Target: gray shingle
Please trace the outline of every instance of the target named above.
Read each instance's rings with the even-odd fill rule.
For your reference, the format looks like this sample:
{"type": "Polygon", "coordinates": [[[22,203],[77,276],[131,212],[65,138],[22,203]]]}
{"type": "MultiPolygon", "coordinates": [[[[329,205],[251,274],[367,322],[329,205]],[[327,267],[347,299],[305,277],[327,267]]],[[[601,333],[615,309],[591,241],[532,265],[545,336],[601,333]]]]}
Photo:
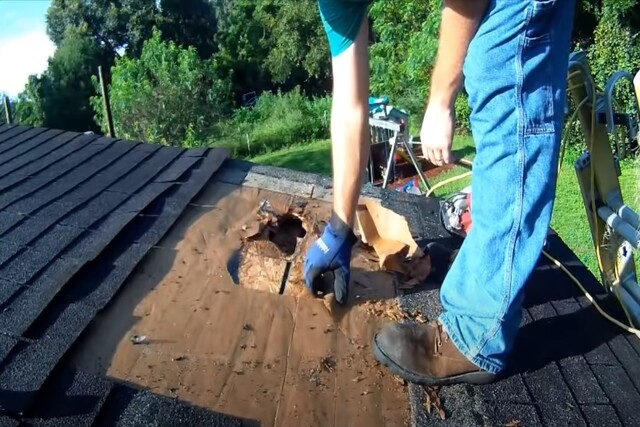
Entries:
{"type": "Polygon", "coordinates": [[[172,420],[172,424],[184,426],[233,427],[244,427],[250,425],[257,425],[257,423],[249,424],[238,418],[210,411],[183,403],[165,396],[155,395],[147,391],[136,391],[119,387],[115,391],[122,396],[117,403],[116,410],[106,409],[102,413],[105,417],[97,421],[97,426],[139,427],[148,426],[159,426],[164,424],[163,420],[172,420]]]}
{"type": "Polygon", "coordinates": [[[183,149],[178,149],[174,147],[167,147],[155,152],[151,157],[146,159],[142,164],[130,173],[120,179],[113,185],[109,188],[110,190],[130,194],[134,193],[160,173],[165,168],[179,156],[183,149]]]}
{"type": "Polygon", "coordinates": [[[8,262],[20,252],[23,248],[22,246],[15,244],[11,242],[7,242],[0,240],[0,267],[8,262]]]}
{"type": "Polygon", "coordinates": [[[581,409],[590,426],[595,427],[614,427],[618,426],[622,427],[623,425],[620,421],[615,409],[609,405],[581,405],[581,409]]]}
{"type": "Polygon", "coordinates": [[[3,386],[0,390],[0,406],[13,413],[19,414],[25,411],[52,370],[69,347],[78,337],[95,314],[92,309],[81,304],[73,304],[63,307],[49,307],[46,314],[39,322],[44,328],[37,331],[37,336],[31,336],[35,341],[15,348],[10,355],[0,367],[0,382],[3,386]]]}
{"type": "MultiPolygon", "coordinates": [[[[23,154],[0,166],[0,177],[6,176],[8,174],[15,173],[23,167],[43,158],[59,152],[64,148],[66,143],[70,141],[75,135],[67,133],[63,133],[50,139],[46,144],[42,144],[26,153],[23,154]]],[[[48,135],[43,134],[38,137],[44,138],[48,135]]]]}
{"type": "Polygon", "coordinates": [[[13,258],[0,268],[0,276],[6,280],[12,281],[20,284],[25,285],[49,263],[53,260],[56,254],[52,254],[32,248],[29,248],[20,252],[13,258]]]}
{"type": "Polygon", "coordinates": [[[0,237],[19,222],[26,217],[20,215],[8,212],[0,211],[0,237]]]}
{"type": "Polygon", "coordinates": [[[640,396],[630,380],[626,371],[620,366],[594,365],[592,368],[594,372],[605,392],[610,398],[613,405],[616,409],[624,426],[640,426],[640,413],[637,408],[640,408],[640,396]]]}
{"type": "Polygon", "coordinates": [[[34,137],[28,131],[13,140],[8,142],[7,144],[13,144],[13,147],[0,152],[0,165],[4,166],[8,163],[13,163],[14,159],[24,157],[28,158],[33,157],[29,155],[34,151],[40,152],[43,150],[35,150],[44,144],[48,145],[50,150],[56,148],[47,142],[63,132],[59,130],[47,130],[34,137]],[[26,141],[23,139],[29,139],[26,141]]]}
{"type": "MultiPolygon", "coordinates": [[[[0,279],[0,312],[5,309],[5,305],[9,299],[13,297],[18,291],[21,287],[20,285],[14,282],[10,282],[2,279],[0,279]]],[[[2,250],[1,245],[0,246],[0,250],[2,250]]]]}
{"type": "Polygon", "coordinates": [[[127,195],[120,193],[105,191],[84,205],[79,207],[72,213],[60,220],[60,224],[83,228],[89,228],[109,213],[117,208],[127,199],[127,195]]]}
{"type": "MultiPolygon", "coordinates": [[[[29,179],[22,182],[17,186],[0,195],[0,209],[11,208],[7,210],[17,213],[20,213],[21,208],[12,208],[10,205],[21,199],[27,199],[33,196],[37,191],[46,186],[52,185],[51,189],[58,195],[67,191],[79,182],[83,181],[96,171],[86,171],[90,175],[82,175],[74,173],[70,174],[76,166],[81,164],[104,149],[104,146],[88,146],[79,151],[74,152],[60,161],[40,171],[35,175],[29,179]],[[60,177],[70,173],[69,179],[65,180],[59,180],[60,177]],[[56,184],[62,184],[63,188],[56,187],[56,184]]],[[[35,198],[39,205],[44,205],[44,200],[49,200],[52,194],[45,190],[41,194],[43,199],[35,198]]],[[[30,206],[30,210],[36,209],[30,206]]]]}
{"type": "Polygon", "coordinates": [[[44,269],[42,273],[37,277],[28,286],[20,288],[21,292],[0,312],[0,333],[21,337],[46,308],[71,277],[79,271],[83,264],[81,261],[70,259],[56,259],[44,269]]]}
{"type": "Polygon", "coordinates": [[[11,149],[17,144],[27,139],[35,136],[47,130],[43,128],[33,128],[18,126],[0,134],[0,153],[11,149]]]}
{"type": "MultiPolygon", "coordinates": [[[[94,140],[97,136],[87,135],[78,136],[72,133],[65,133],[53,139],[56,141],[66,141],[67,143],[49,152],[45,156],[30,162],[11,172],[11,176],[19,175],[22,176],[32,176],[46,168],[64,159],[73,153],[84,148],[86,144],[94,140]]],[[[49,147],[46,144],[43,149],[49,147]]]]}
{"type": "Polygon", "coordinates": [[[0,334],[0,362],[6,358],[13,348],[17,345],[18,341],[16,338],[2,334],[0,334]]]}
{"type": "Polygon", "coordinates": [[[156,176],[153,180],[155,182],[172,182],[177,181],[201,159],[199,157],[189,156],[184,156],[179,158],[169,165],[160,175],[156,176]]]}
{"type": "Polygon", "coordinates": [[[44,398],[38,400],[39,404],[31,407],[24,417],[25,421],[30,425],[36,427],[66,427],[91,426],[104,404],[113,387],[111,382],[103,378],[88,375],[80,371],[71,371],[67,369],[55,374],[55,381],[49,381],[38,394],[44,398]]]}

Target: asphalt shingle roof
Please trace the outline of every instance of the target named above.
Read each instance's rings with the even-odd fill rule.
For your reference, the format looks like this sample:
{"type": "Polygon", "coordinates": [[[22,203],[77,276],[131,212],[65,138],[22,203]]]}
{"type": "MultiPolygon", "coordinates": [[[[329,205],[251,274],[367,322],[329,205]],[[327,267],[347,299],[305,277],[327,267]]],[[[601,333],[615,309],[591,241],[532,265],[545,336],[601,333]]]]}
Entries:
{"type": "MultiPolygon", "coordinates": [[[[251,422],[211,412],[101,377],[92,377],[62,362],[95,316],[109,302],[138,263],[167,232],[196,194],[216,175],[215,181],[273,186],[278,191],[327,200],[331,193],[331,181],[324,177],[227,159],[223,150],[171,148],[57,130],[0,125],[0,426],[31,425],[56,426],[166,425],[165,419],[176,425],[240,426],[251,422]]],[[[475,426],[640,425],[640,340],[625,333],[598,314],[567,276],[543,257],[527,285],[522,325],[507,377],[491,386],[448,386],[437,391],[446,419],[441,421],[436,410],[426,411],[427,395],[422,387],[409,384],[413,426],[440,425],[475,426]]],[[[435,240],[455,248],[461,242],[447,233],[438,220],[439,201],[365,186],[363,194],[381,199],[382,203],[405,216],[417,241],[422,245],[435,240]]],[[[610,314],[624,320],[620,308],[556,234],[550,233],[548,250],[572,271],[610,314]]],[[[422,312],[427,318],[435,318],[441,310],[437,285],[424,286],[400,296],[400,307],[408,313],[422,312]]]]}
{"type": "Polygon", "coordinates": [[[244,425],[241,420],[190,406],[171,399],[112,382],[105,378],[91,378],[78,371],[71,371],[60,362],[100,310],[108,303],[140,260],[163,236],[226,158],[228,152],[217,149],[188,150],[50,129],[2,125],[0,129],[0,425],[146,425],[169,419],[177,425],[244,425]]]}

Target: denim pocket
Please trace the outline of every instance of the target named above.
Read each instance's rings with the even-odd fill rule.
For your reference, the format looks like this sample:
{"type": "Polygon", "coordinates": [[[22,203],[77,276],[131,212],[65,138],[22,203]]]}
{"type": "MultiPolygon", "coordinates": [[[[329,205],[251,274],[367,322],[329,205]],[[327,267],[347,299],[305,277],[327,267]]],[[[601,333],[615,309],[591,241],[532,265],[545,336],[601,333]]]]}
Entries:
{"type": "Polygon", "coordinates": [[[539,38],[532,40],[525,38],[521,52],[522,78],[522,97],[524,125],[524,134],[533,134],[550,133],[555,131],[553,76],[550,35],[545,42],[539,38]]]}
{"type": "Polygon", "coordinates": [[[531,3],[527,10],[527,15],[525,33],[525,37],[529,43],[544,42],[550,40],[550,35],[552,23],[553,10],[557,0],[531,0],[531,3]]]}

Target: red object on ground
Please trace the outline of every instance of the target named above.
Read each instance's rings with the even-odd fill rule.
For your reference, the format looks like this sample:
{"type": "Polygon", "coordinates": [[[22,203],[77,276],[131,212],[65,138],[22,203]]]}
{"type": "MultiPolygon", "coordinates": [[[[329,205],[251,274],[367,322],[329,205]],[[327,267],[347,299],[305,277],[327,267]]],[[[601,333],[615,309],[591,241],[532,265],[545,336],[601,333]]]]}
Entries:
{"type": "Polygon", "coordinates": [[[462,228],[465,234],[465,235],[469,233],[472,227],[471,212],[471,195],[470,191],[467,195],[466,200],[467,204],[467,208],[461,217],[461,222],[462,228]]]}

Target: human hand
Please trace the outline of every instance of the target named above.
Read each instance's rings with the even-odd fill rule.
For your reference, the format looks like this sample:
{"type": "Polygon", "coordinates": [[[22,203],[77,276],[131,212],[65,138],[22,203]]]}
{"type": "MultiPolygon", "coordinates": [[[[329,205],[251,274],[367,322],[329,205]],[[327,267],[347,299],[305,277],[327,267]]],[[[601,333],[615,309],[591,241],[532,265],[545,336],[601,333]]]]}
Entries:
{"type": "Polygon", "coordinates": [[[434,104],[429,104],[425,113],[420,134],[423,156],[431,163],[437,166],[441,166],[452,162],[453,158],[451,150],[455,119],[455,112],[453,108],[444,107],[434,104]]]}
{"type": "Polygon", "coordinates": [[[324,286],[322,275],[327,274],[332,282],[334,294],[337,302],[343,304],[347,302],[348,296],[348,288],[350,277],[350,264],[353,245],[356,243],[357,239],[353,231],[336,216],[334,215],[320,238],[316,240],[306,253],[304,264],[304,275],[306,287],[313,293],[331,291],[324,286]]]}

